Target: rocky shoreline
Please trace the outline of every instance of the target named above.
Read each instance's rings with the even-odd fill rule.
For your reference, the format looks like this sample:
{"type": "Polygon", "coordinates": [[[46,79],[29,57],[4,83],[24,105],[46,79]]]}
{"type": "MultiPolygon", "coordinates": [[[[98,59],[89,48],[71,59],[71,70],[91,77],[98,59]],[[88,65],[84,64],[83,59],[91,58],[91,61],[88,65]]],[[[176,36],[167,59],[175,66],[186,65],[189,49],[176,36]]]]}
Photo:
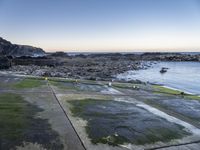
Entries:
{"type": "Polygon", "coordinates": [[[118,53],[102,54],[95,54],[85,55],[81,54],[73,56],[67,55],[67,53],[52,53],[42,57],[35,57],[25,56],[19,57],[7,58],[8,62],[1,63],[10,65],[6,69],[5,65],[1,68],[11,72],[25,75],[29,75],[50,77],[54,77],[73,78],[77,79],[100,80],[112,80],[118,74],[123,73],[127,71],[132,70],[146,69],[150,67],[154,64],[161,61],[195,61],[200,62],[200,55],[179,54],[175,53],[155,53],[133,54],[122,54],[118,53]]]}
{"type": "Polygon", "coordinates": [[[149,66],[153,64],[149,62],[137,61],[130,61],[126,60],[116,61],[105,60],[93,61],[85,59],[86,60],[79,60],[79,61],[75,63],[74,61],[67,65],[67,64],[59,66],[48,66],[28,65],[15,65],[4,71],[10,71],[14,73],[25,75],[41,76],[50,77],[56,77],[73,78],[77,79],[98,80],[112,80],[117,74],[125,72],[129,70],[134,70],[145,69],[149,67],[149,66]],[[72,63],[73,65],[70,64],[72,63]]]}
{"type": "Polygon", "coordinates": [[[79,79],[102,80],[111,80],[118,74],[123,73],[127,71],[132,70],[146,69],[156,62],[159,61],[195,61],[200,62],[200,53],[190,54],[192,53],[90,53],[88,54],[84,53],[80,53],[72,54],[63,52],[47,53],[40,48],[29,46],[16,45],[0,37],[0,69],[11,72],[25,75],[44,76],[51,77],[55,77],[74,78],[79,79]]]}

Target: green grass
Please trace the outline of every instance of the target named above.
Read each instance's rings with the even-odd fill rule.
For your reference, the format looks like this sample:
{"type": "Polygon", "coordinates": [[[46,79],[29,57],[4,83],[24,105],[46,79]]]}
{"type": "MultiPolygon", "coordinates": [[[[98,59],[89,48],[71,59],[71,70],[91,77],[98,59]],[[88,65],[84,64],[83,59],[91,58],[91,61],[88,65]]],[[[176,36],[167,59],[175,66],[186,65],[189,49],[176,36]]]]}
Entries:
{"type": "Polygon", "coordinates": [[[13,85],[12,86],[17,89],[33,88],[39,87],[43,85],[44,85],[45,81],[44,83],[44,80],[38,79],[34,79],[26,78],[21,81],[13,85]]]}
{"type": "Polygon", "coordinates": [[[196,100],[200,100],[200,97],[196,95],[188,94],[182,92],[177,90],[175,90],[161,86],[157,85],[153,85],[153,87],[155,91],[155,93],[161,93],[165,94],[174,95],[180,96],[187,99],[196,100]]]}

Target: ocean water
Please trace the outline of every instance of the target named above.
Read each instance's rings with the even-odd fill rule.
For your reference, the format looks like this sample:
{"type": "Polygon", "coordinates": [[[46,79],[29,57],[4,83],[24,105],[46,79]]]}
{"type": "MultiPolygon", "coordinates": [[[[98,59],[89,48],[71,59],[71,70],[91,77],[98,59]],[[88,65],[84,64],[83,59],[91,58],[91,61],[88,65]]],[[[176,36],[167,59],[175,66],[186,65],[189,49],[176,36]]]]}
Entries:
{"type": "Polygon", "coordinates": [[[159,62],[150,68],[146,70],[133,71],[129,71],[122,74],[117,75],[118,80],[119,79],[123,79],[128,80],[137,79],[146,82],[154,83],[159,84],[184,91],[186,92],[195,94],[200,95],[200,62],[159,62]],[[164,67],[169,68],[167,72],[163,74],[159,73],[162,67],[164,67]]]}

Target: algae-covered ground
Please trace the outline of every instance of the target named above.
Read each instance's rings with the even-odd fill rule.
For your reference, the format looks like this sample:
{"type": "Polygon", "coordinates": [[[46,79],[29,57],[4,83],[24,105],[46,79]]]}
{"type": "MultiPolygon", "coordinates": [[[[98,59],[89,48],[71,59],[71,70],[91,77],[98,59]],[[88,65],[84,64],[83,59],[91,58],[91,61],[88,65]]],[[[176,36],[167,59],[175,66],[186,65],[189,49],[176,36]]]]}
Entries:
{"type": "Polygon", "coordinates": [[[106,100],[84,99],[86,100],[72,101],[68,101],[72,105],[71,110],[74,116],[82,118],[88,122],[86,128],[86,130],[93,143],[96,144],[100,143],[107,144],[115,146],[126,143],[130,143],[138,145],[151,144],[159,141],[166,142],[174,139],[183,138],[181,137],[191,134],[184,130],[182,126],[169,122],[166,120],[150,113],[146,110],[138,107],[134,104],[129,103],[110,100],[104,101],[106,100]]]}
{"type": "Polygon", "coordinates": [[[44,85],[44,80],[43,79],[39,79],[35,78],[36,79],[32,78],[24,78],[24,79],[17,83],[12,85],[14,88],[19,89],[33,88],[40,87],[40,86],[44,85]]]}
{"type": "Polygon", "coordinates": [[[32,78],[28,77],[12,76],[9,75],[5,76],[0,76],[0,116],[0,149],[5,150],[15,150],[13,149],[22,150],[20,149],[27,150],[39,150],[58,150],[73,149],[82,150],[84,149],[80,141],[74,131],[69,121],[66,117],[55,98],[51,90],[48,86],[47,81],[42,78],[32,78]]]}
{"type": "Polygon", "coordinates": [[[200,130],[198,124],[200,120],[199,112],[200,106],[199,96],[187,94],[180,91],[170,89],[156,85],[140,83],[133,83],[113,82],[111,86],[105,81],[94,81],[54,78],[26,77],[6,75],[0,77],[0,149],[23,149],[82,150],[100,150],[104,149],[109,150],[125,150],[130,149],[134,150],[149,149],[160,149],[167,147],[174,150],[182,148],[186,145],[191,149],[198,149],[200,146],[197,141],[200,141],[200,130]],[[194,141],[197,145],[190,146],[194,141]]]}
{"type": "Polygon", "coordinates": [[[23,144],[23,142],[29,142],[33,143],[37,142],[38,144],[43,145],[44,148],[51,149],[56,148],[61,149],[64,147],[61,143],[58,138],[58,134],[55,131],[51,130],[51,126],[50,125],[46,119],[35,118],[35,114],[42,111],[42,109],[41,109],[36,106],[25,101],[23,97],[19,94],[11,93],[1,93],[0,96],[0,133],[1,149],[10,149],[23,144]]]}
{"type": "Polygon", "coordinates": [[[138,105],[145,103],[148,104],[153,103],[157,104],[162,110],[166,107],[158,102],[168,98],[178,98],[183,101],[188,101],[190,104],[193,100],[185,99],[180,91],[176,92],[166,88],[164,92],[161,86],[150,85],[142,83],[138,84],[113,82],[111,87],[108,87],[108,82],[102,81],[94,82],[84,82],[80,81],[72,84],[78,88],[73,88],[73,91],[69,90],[67,86],[68,82],[62,81],[64,86],[54,84],[54,89],[58,98],[78,132],[87,149],[102,149],[106,144],[108,149],[122,149],[128,145],[129,149],[141,149],[156,148],[176,144],[182,144],[187,141],[188,142],[198,140],[200,137],[195,135],[193,136],[195,130],[200,131],[194,126],[192,124],[190,129],[184,121],[180,120],[176,115],[171,118],[170,114],[165,114],[165,111],[155,112],[150,109],[158,109],[153,107],[153,105],[146,105],[151,108],[147,109],[138,105]],[[101,88],[112,88],[120,93],[116,95],[108,92],[104,93],[101,88]],[[78,87],[78,83],[82,88],[78,87]]]}
{"type": "Polygon", "coordinates": [[[200,100],[200,96],[199,95],[195,95],[186,93],[183,92],[178,90],[172,89],[165,87],[157,85],[153,85],[153,87],[155,91],[155,93],[159,93],[171,95],[175,95],[179,96],[183,98],[194,100],[200,100]]]}

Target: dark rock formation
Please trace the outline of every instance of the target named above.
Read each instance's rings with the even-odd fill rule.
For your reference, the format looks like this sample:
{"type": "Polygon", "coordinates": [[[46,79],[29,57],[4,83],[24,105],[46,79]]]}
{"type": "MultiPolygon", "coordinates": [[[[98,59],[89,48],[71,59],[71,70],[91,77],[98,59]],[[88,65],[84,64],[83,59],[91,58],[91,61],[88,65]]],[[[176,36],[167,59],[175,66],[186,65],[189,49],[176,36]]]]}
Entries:
{"type": "Polygon", "coordinates": [[[55,57],[68,57],[68,55],[64,52],[61,51],[57,52],[50,54],[50,56],[55,57]]]}
{"type": "Polygon", "coordinates": [[[0,37],[0,53],[1,55],[10,56],[18,57],[21,56],[30,56],[34,57],[39,56],[44,56],[45,54],[45,53],[41,48],[31,47],[33,46],[20,45],[12,44],[11,42],[7,41],[4,39],[0,37]]]}
{"type": "Polygon", "coordinates": [[[153,61],[200,61],[200,55],[198,54],[193,55],[185,53],[145,53],[139,56],[141,57],[138,57],[142,60],[153,61]]]}
{"type": "Polygon", "coordinates": [[[0,56],[0,69],[9,69],[7,68],[11,67],[11,61],[9,60],[10,59],[4,56],[0,56]]]}
{"type": "Polygon", "coordinates": [[[161,74],[166,73],[169,68],[162,67],[160,71],[161,74]]]}
{"type": "Polygon", "coordinates": [[[33,57],[27,56],[23,56],[21,57],[17,57],[12,59],[12,64],[15,65],[23,65],[25,66],[30,65],[45,66],[53,67],[57,66],[62,65],[60,62],[55,59],[48,57],[45,56],[41,57],[33,57]]]}

